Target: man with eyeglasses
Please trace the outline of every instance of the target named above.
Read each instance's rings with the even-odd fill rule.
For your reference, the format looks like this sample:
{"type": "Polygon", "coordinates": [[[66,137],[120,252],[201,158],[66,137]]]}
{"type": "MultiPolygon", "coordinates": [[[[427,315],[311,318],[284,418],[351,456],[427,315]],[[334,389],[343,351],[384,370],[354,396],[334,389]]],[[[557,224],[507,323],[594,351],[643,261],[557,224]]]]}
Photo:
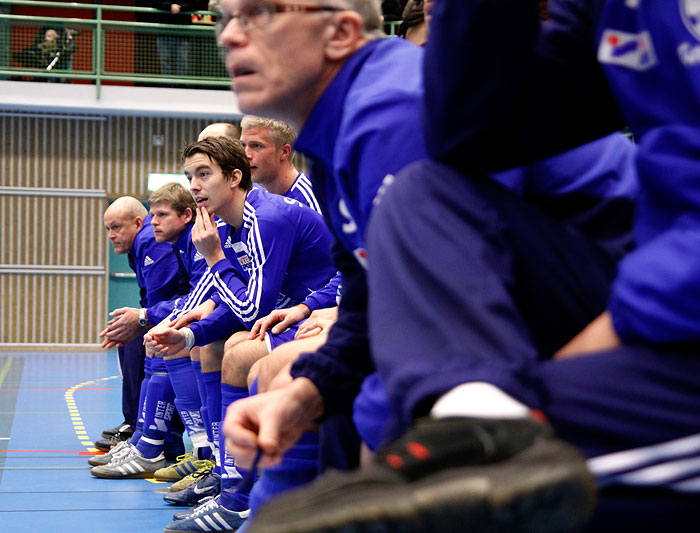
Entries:
{"type": "MultiPolygon", "coordinates": [[[[384,180],[411,162],[426,156],[420,121],[422,50],[398,39],[384,39],[379,3],[373,0],[350,0],[287,2],[224,0],[218,31],[220,43],[227,51],[226,63],[240,108],[244,113],[270,117],[286,122],[300,132],[295,148],[311,160],[314,189],[327,222],[335,235],[334,258],[343,276],[343,293],[338,318],[325,345],[311,358],[304,356],[294,365],[293,376],[312,376],[297,379],[286,389],[290,394],[289,401],[298,405],[296,396],[299,385],[317,395],[320,387],[339,405],[326,405],[329,413],[350,413],[363,375],[372,371],[367,334],[365,269],[367,264],[364,236],[375,198],[384,180]],[[369,364],[354,375],[352,386],[345,378],[342,358],[362,354],[369,364]]],[[[212,503],[208,509],[199,510],[183,525],[171,524],[166,531],[195,530],[216,520],[217,510],[212,503]]]]}

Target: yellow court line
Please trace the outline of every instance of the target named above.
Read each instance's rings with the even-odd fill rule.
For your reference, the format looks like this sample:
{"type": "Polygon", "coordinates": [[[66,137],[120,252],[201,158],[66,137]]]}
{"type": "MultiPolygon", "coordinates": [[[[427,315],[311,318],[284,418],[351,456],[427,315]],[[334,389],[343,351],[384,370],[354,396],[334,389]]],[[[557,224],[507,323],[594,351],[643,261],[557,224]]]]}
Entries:
{"type": "Polygon", "coordinates": [[[79,441],[82,445],[86,446],[88,451],[97,451],[94,447],[94,443],[85,435],[86,433],[80,412],[77,408],[74,398],[75,392],[81,388],[90,385],[103,381],[118,378],[118,376],[110,376],[77,384],[69,388],[65,392],[64,397],[66,402],[66,406],[72,422],[76,436],[79,441]]]}
{"type": "Polygon", "coordinates": [[[13,357],[9,357],[3,366],[2,370],[0,370],[0,388],[2,388],[5,379],[13,360],[13,357]]]}

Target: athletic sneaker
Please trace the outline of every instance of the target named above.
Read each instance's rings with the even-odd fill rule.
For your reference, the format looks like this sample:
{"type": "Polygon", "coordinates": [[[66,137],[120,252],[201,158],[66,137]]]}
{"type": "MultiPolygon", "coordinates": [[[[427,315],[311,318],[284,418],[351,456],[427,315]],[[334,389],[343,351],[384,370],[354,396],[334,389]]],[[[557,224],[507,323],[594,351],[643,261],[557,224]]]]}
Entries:
{"type": "Polygon", "coordinates": [[[131,446],[133,446],[126,441],[122,441],[106,453],[102,455],[93,456],[89,458],[88,463],[92,466],[96,466],[105,465],[109,463],[114,457],[128,453],[131,446]]]}
{"type": "Polygon", "coordinates": [[[174,505],[191,506],[196,504],[206,497],[217,496],[220,491],[220,475],[212,471],[208,475],[201,477],[194,483],[182,490],[177,492],[169,492],[165,494],[163,498],[166,502],[174,505]]]}
{"type": "Polygon", "coordinates": [[[185,510],[177,512],[173,514],[173,520],[177,521],[179,520],[183,520],[189,517],[208,501],[214,498],[214,496],[210,496],[202,499],[194,506],[185,510]]]}
{"type": "Polygon", "coordinates": [[[141,453],[136,447],[132,447],[127,454],[114,457],[112,461],[106,465],[98,466],[91,469],[92,475],[99,478],[116,479],[139,478],[148,478],[152,477],[156,470],[165,466],[166,462],[163,452],[154,459],[144,458],[141,453]]]}
{"type": "Polygon", "coordinates": [[[185,477],[193,473],[210,462],[211,461],[196,459],[190,452],[177,457],[177,463],[172,465],[167,466],[157,471],[154,476],[157,481],[178,481],[185,477]]]}
{"type": "Polygon", "coordinates": [[[114,428],[108,429],[103,431],[101,436],[105,439],[109,439],[116,434],[119,433],[129,434],[129,438],[135,431],[134,427],[124,422],[118,426],[114,428]]]}
{"type": "Polygon", "coordinates": [[[206,461],[206,464],[205,464],[193,473],[176,482],[168,488],[169,492],[178,492],[184,489],[193,483],[197,482],[201,478],[209,475],[215,467],[215,461],[206,461]]]}
{"type": "Polygon", "coordinates": [[[121,442],[129,440],[133,435],[133,431],[130,433],[123,433],[118,431],[113,435],[107,438],[95,442],[95,448],[102,451],[108,451],[114,447],[121,442]]]}
{"type": "Polygon", "coordinates": [[[518,532],[568,532],[582,529],[593,510],[595,499],[594,483],[583,457],[572,447],[555,438],[548,426],[530,419],[492,419],[453,418],[421,421],[398,440],[382,448],[367,467],[348,473],[330,472],[310,485],[282,495],[261,508],[245,530],[250,533],[333,532],[370,531],[374,533],[434,531],[465,531],[476,533],[499,531],[518,532]]]}
{"type": "Polygon", "coordinates": [[[236,531],[244,522],[250,513],[249,509],[241,512],[231,511],[225,508],[218,503],[218,498],[212,498],[199,507],[188,517],[181,520],[176,520],[167,525],[163,533],[203,532],[201,531],[218,531],[232,533],[236,531]]]}

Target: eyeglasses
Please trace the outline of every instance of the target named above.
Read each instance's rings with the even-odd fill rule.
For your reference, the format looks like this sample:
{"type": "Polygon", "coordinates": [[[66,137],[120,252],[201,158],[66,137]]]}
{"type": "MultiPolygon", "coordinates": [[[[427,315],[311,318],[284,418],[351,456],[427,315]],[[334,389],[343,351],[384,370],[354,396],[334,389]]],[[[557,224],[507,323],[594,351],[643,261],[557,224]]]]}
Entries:
{"type": "Polygon", "coordinates": [[[287,13],[291,12],[304,13],[309,13],[325,11],[331,11],[335,12],[344,10],[337,7],[328,6],[293,4],[279,4],[263,2],[252,5],[244,6],[237,14],[225,15],[219,18],[217,25],[217,37],[220,36],[224,29],[232,19],[237,19],[240,26],[243,31],[248,31],[254,29],[265,27],[271,23],[273,15],[277,13],[287,13]]]}

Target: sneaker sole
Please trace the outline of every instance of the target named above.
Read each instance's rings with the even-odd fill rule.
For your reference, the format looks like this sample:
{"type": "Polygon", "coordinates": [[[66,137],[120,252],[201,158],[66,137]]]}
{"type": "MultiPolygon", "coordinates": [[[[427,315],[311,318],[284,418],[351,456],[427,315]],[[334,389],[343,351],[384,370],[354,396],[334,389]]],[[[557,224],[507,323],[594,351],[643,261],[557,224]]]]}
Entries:
{"type": "Polygon", "coordinates": [[[126,475],[119,473],[111,473],[95,472],[91,471],[92,475],[98,478],[105,479],[130,479],[149,478],[153,478],[154,471],[147,471],[126,475]]]}
{"type": "Polygon", "coordinates": [[[554,533],[577,531],[584,527],[595,506],[595,490],[593,480],[578,452],[561,441],[542,439],[508,460],[493,464],[449,469],[413,483],[397,482],[398,474],[380,467],[351,474],[336,474],[321,483],[281,496],[268,506],[262,508],[248,527],[247,532],[304,533],[322,532],[327,533],[404,533],[466,531],[471,533],[520,532],[554,533]]]}

